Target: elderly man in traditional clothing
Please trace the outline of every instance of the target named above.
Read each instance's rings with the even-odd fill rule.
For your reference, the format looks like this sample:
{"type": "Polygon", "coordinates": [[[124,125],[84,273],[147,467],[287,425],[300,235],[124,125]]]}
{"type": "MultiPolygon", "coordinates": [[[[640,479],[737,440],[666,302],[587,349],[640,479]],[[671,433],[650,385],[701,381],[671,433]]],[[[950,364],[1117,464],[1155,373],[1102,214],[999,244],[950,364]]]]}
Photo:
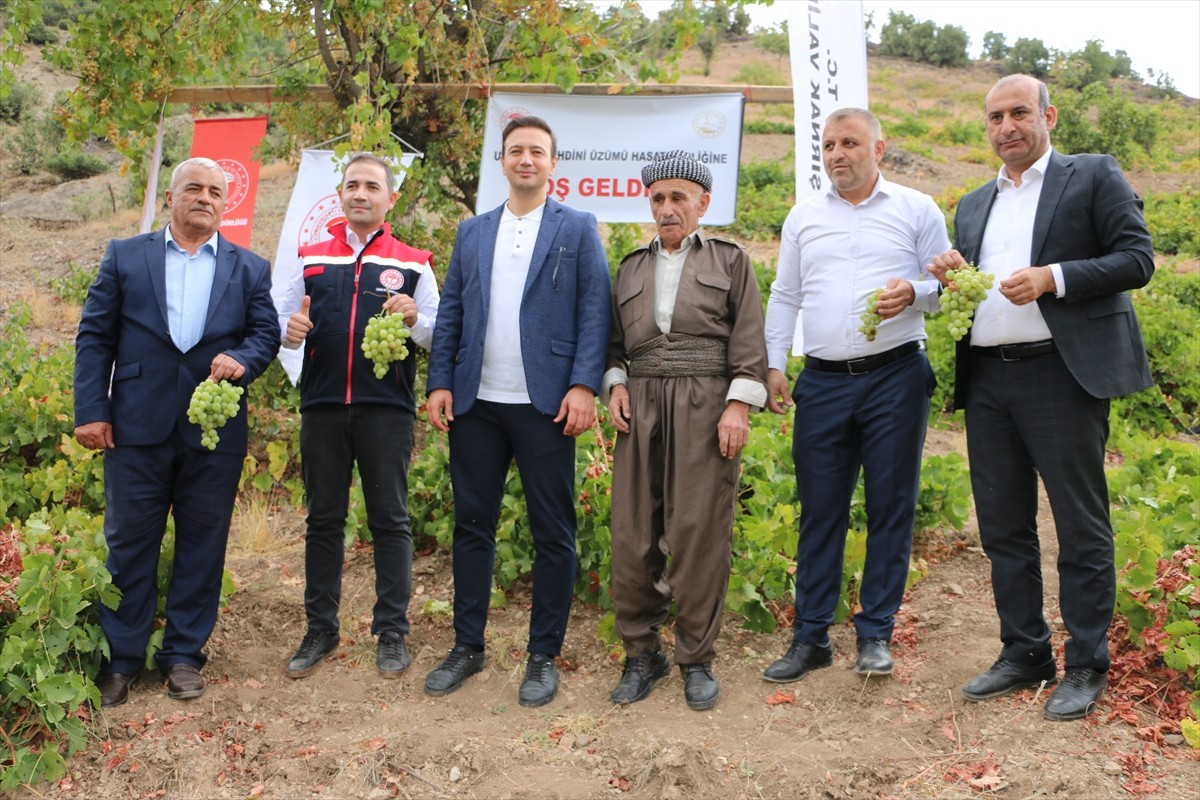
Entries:
{"type": "Polygon", "coordinates": [[[674,659],[683,674],[685,701],[694,710],[711,709],[719,697],[719,684],[711,669],[730,569],[732,529],[741,450],[747,440],[750,411],[763,407],[767,398],[763,307],[750,258],[737,243],[704,235],[698,225],[711,200],[711,170],[687,154],[677,150],[663,155],[642,171],[658,233],[653,242],[628,254],[617,271],[605,388],[609,391],[608,408],[617,431],[612,500],[612,582],[617,632],[626,650],[625,670],[611,697],[616,704],[642,700],[670,668],[659,637],[673,598],[676,603],[674,659]]]}

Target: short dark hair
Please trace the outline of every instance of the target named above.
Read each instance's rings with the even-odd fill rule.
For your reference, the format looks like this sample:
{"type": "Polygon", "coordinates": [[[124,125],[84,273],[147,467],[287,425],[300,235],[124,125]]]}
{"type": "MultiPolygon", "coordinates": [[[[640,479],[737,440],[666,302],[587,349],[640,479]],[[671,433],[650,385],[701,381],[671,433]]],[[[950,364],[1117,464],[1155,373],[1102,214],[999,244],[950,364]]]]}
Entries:
{"type": "Polygon", "coordinates": [[[550,154],[553,159],[557,154],[557,146],[555,134],[545,120],[539,117],[530,115],[516,117],[509,121],[502,132],[502,151],[504,150],[508,136],[515,130],[522,128],[535,128],[543,130],[551,137],[551,150],[550,154]]]}
{"type": "Polygon", "coordinates": [[[343,170],[343,177],[350,166],[359,162],[369,162],[383,167],[385,172],[387,189],[390,193],[396,191],[396,180],[391,163],[387,160],[377,155],[366,152],[357,152],[352,155],[343,170]]]}

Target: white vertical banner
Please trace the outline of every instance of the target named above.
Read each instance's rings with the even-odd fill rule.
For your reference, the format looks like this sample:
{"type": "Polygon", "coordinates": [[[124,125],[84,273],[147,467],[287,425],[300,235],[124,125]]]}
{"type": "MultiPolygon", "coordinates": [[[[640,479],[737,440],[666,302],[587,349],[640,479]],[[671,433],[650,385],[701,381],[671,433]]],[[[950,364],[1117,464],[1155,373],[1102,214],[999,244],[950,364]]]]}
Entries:
{"type": "MultiPolygon", "coordinates": [[[[272,296],[277,309],[281,308],[292,280],[302,267],[297,253],[301,246],[318,242],[331,238],[327,230],[330,225],[344,218],[337,189],[340,185],[345,164],[349,159],[349,154],[338,160],[332,150],[307,149],[302,151],[300,166],[279,239],[272,274],[272,296]]],[[[293,384],[298,381],[303,362],[303,347],[293,349],[281,348],[277,356],[293,384]]],[[[397,190],[402,184],[407,171],[417,154],[410,153],[403,156],[398,166],[393,159],[397,190]]]]}
{"type": "Polygon", "coordinates": [[[808,0],[788,4],[790,13],[788,22],[790,57],[792,73],[795,134],[796,194],[797,202],[828,189],[828,179],[823,170],[821,140],[825,121],[832,112],[845,107],[868,108],[868,90],[864,18],[862,0],[808,0]]]}
{"type": "Polygon", "coordinates": [[[711,225],[728,225],[735,220],[744,97],[740,93],[666,96],[574,96],[495,93],[489,100],[475,213],[483,213],[500,205],[508,198],[508,185],[500,167],[502,129],[514,117],[530,115],[544,119],[555,133],[559,162],[547,188],[548,194],[577,210],[592,212],[600,222],[652,222],[646,188],[641,184],[641,169],[663,153],[681,149],[707,165],[713,174],[712,201],[703,221],[711,225]]]}
{"type": "MultiPolygon", "coordinates": [[[[795,135],[795,193],[797,202],[827,190],[829,185],[822,158],[822,137],[825,121],[832,112],[847,107],[868,108],[868,89],[864,14],[861,0],[808,0],[789,4],[789,46],[792,75],[795,135]]],[[[792,353],[802,354],[801,321],[798,315],[792,353]]]]}

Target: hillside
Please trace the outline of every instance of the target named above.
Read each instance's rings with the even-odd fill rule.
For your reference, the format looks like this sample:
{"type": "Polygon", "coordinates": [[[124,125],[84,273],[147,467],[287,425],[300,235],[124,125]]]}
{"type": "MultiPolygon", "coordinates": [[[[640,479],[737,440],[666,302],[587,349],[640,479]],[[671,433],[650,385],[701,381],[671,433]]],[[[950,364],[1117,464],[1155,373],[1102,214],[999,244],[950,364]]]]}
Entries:
{"type": "MultiPolygon", "coordinates": [[[[1028,691],[980,705],[963,704],[957,689],[994,659],[998,636],[987,567],[973,523],[924,552],[928,574],[907,597],[896,636],[897,671],[891,679],[863,679],[853,673],[854,630],[845,624],[834,629],[835,664],[783,689],[760,680],[761,670],[788,647],[788,632],[748,633],[730,615],[718,643],[722,701],[711,713],[688,711],[674,671],[644,703],[614,709],[607,697],[620,672],[619,661],[596,633],[603,609],[576,603],[562,660],[563,686],[558,701],[538,711],[516,706],[530,593],[523,584],[491,615],[488,667],[459,692],[437,701],[422,694],[422,682],[454,640],[445,606],[451,592],[449,554],[431,547],[414,558],[412,668],[401,680],[383,681],[376,676],[370,624],[374,577],[370,549],[356,546],[346,553],[342,645],[335,656],[307,680],[288,681],[282,667],[303,634],[303,510],[278,500],[241,503],[237,511],[228,567],[238,587],[209,645],[208,692],[192,704],[167,700],[157,675],[146,675],[125,706],[91,715],[89,748],[70,761],[67,779],[14,794],[20,798],[387,798],[770,798],[848,800],[991,797],[1104,800],[1146,794],[1165,800],[1193,799],[1200,780],[1200,760],[1175,739],[1140,738],[1138,729],[1156,723],[1148,710],[1102,701],[1100,713],[1076,724],[1043,722],[1039,697],[1028,691]]],[[[139,211],[128,206],[128,185],[116,169],[95,178],[62,183],[46,175],[18,176],[7,143],[0,157],[0,324],[17,300],[34,306],[30,336],[49,345],[72,339],[79,310],[53,297],[51,280],[95,270],[108,239],[135,233],[139,211]]],[[[915,113],[937,120],[978,120],[983,95],[998,76],[988,65],[948,70],[872,56],[870,96],[887,124],[898,124],[915,113]]],[[[994,176],[997,165],[972,146],[896,137],[886,169],[891,178],[935,195],[994,176]]],[[[262,169],[252,248],[273,257],[294,178],[293,166],[277,162],[262,169]]],[[[722,44],[710,76],[699,75],[699,55],[690,53],[685,82],[731,84],[748,62],[776,66],[776,59],[744,43],[722,44]]],[[[1044,499],[1040,516],[1049,615],[1060,647],[1053,525],[1044,499]]],[[[743,162],[791,160],[793,141],[789,135],[750,134],[744,139],[743,162]]],[[[1197,182],[1194,174],[1146,171],[1129,175],[1138,191],[1174,191],[1197,182]]],[[[24,78],[48,93],[71,85],[30,50],[24,78]]],[[[961,430],[930,430],[928,453],[964,452],[961,430]]],[[[746,118],[790,121],[789,107],[750,105],[746,118]]],[[[747,242],[756,261],[773,264],[778,241],[747,242]]],[[[0,127],[0,139],[8,143],[15,129],[0,127]]]]}

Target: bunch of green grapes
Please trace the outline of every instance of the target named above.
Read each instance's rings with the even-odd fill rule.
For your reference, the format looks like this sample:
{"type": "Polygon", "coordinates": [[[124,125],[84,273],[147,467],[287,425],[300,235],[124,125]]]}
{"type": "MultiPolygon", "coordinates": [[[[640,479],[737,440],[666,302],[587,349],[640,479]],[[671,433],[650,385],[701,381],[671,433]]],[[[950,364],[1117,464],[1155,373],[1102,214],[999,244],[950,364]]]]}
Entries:
{"type": "Polygon", "coordinates": [[[405,343],[410,334],[409,329],[405,326],[402,315],[389,313],[384,311],[369,320],[365,330],[361,347],[365,356],[373,362],[376,379],[382,379],[386,376],[390,364],[405,359],[408,355],[408,349],[405,343]]]}
{"type": "Polygon", "coordinates": [[[939,301],[941,309],[949,315],[948,330],[955,341],[959,341],[967,334],[973,323],[972,317],[976,309],[985,298],[994,281],[994,274],[981,272],[973,264],[967,263],[957,269],[947,271],[946,276],[952,285],[942,293],[939,301]]]}
{"type": "Polygon", "coordinates": [[[219,440],[217,430],[238,413],[240,400],[244,392],[243,387],[235,386],[225,380],[217,382],[206,379],[197,386],[192,395],[188,409],[188,422],[199,425],[202,431],[201,444],[211,451],[215,449],[219,440]]]}
{"type": "Polygon", "coordinates": [[[866,310],[860,317],[862,324],[859,329],[868,341],[874,341],[880,320],[876,310],[878,302],[883,292],[883,289],[876,289],[868,298],[866,310]]]}

